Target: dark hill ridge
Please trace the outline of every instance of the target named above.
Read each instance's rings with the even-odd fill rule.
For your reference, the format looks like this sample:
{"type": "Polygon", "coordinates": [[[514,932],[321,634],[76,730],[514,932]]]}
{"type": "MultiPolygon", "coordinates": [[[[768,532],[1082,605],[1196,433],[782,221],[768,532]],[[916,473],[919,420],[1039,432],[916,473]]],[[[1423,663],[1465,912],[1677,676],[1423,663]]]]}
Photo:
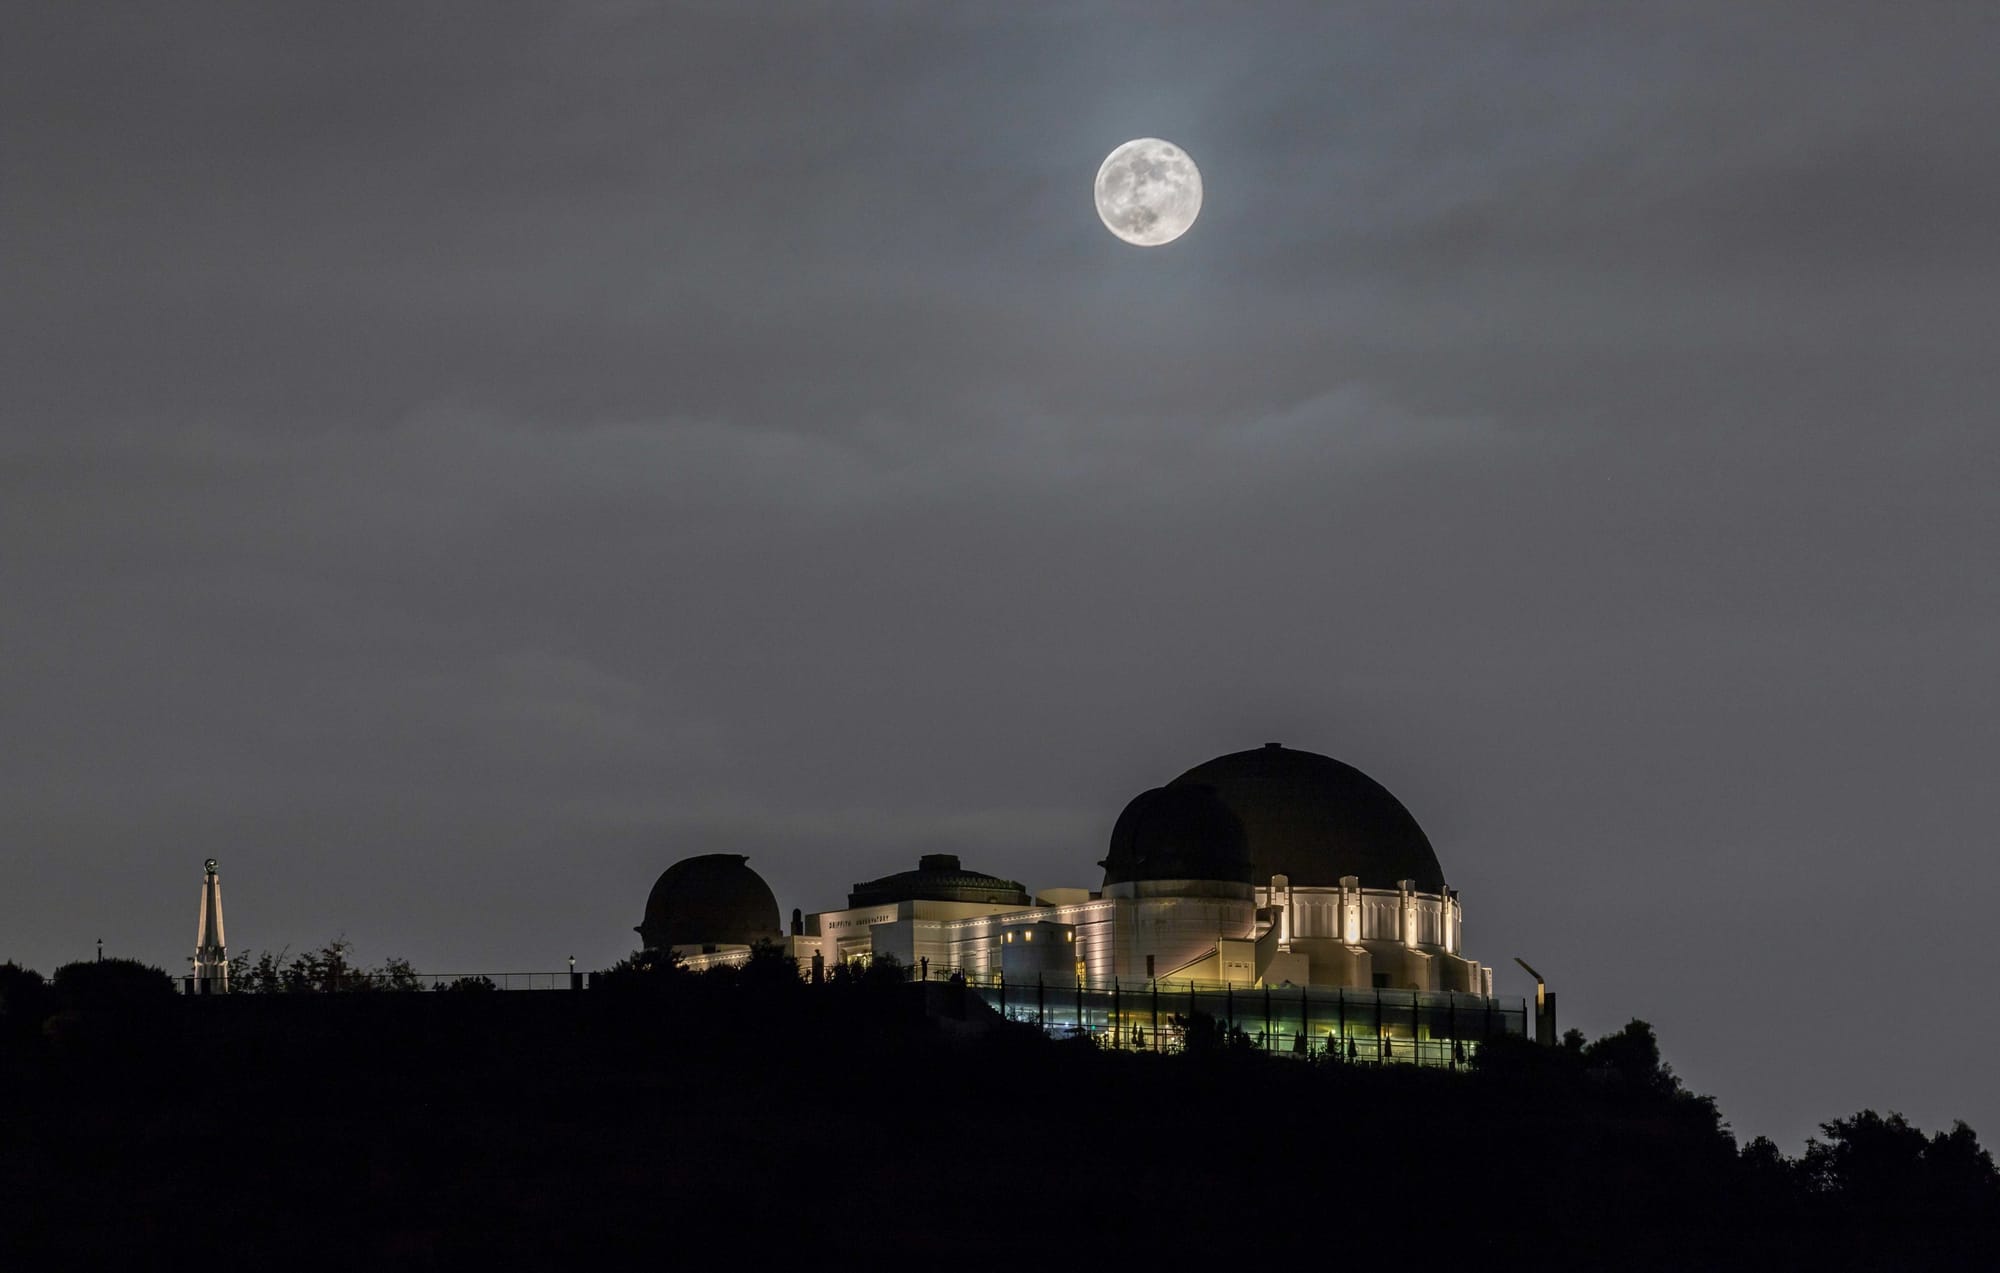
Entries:
{"type": "Polygon", "coordinates": [[[1242,1054],[1212,1029],[1207,1050],[1178,1057],[1113,1053],[958,1014],[949,987],[862,982],[838,987],[670,974],[587,992],[234,996],[83,1013],[52,1034],[10,1032],[0,1183],[10,1201],[11,1268],[125,1262],[201,1233],[221,1263],[437,1268],[593,1259],[602,1267],[677,1265],[767,1267],[848,1249],[891,1264],[955,1253],[966,1261],[1186,1257],[1324,1260],[1333,1233],[1346,1258],[1496,1262],[1532,1256],[1570,1267],[1795,1267],[1880,1249],[1938,1268],[1994,1236],[1990,1207],[1848,1222],[1741,1157],[1708,1102],[1678,1092],[1646,1033],[1612,1036],[1589,1051],[1503,1047],[1475,1074],[1320,1064],[1242,1054]]]}

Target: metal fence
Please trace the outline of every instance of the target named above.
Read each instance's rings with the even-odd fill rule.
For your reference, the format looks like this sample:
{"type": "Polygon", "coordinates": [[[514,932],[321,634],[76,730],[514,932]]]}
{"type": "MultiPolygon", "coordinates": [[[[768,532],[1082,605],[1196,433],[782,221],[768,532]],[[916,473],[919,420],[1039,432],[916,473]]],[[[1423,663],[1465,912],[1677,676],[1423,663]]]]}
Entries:
{"type": "MultiPolygon", "coordinates": [[[[1034,1025],[1057,1037],[1087,1038],[1105,1047],[1150,1051],[1179,1051],[1191,1046],[1191,1034],[1206,1033],[1194,1043],[1362,1063],[1453,1067],[1466,1063],[1485,1040],[1503,1035],[1526,1036],[1527,1001],[1463,993],[1374,988],[1245,985],[1200,980],[1077,978],[1009,982],[1001,973],[942,968],[926,964],[898,971],[907,980],[960,985],[1006,1019],[1034,1025]]],[[[342,968],[325,970],[322,980],[289,981],[278,989],[297,992],[400,991],[445,993],[585,989],[589,975],[574,970],[446,973],[370,973],[342,968]]],[[[189,976],[183,990],[192,995],[204,989],[189,976]]]]}
{"type": "Polygon", "coordinates": [[[419,979],[426,989],[446,991],[491,989],[502,990],[548,990],[582,988],[580,984],[572,987],[572,976],[580,978],[586,974],[563,971],[548,972],[530,971],[525,972],[451,973],[420,974],[419,979]]]}
{"type": "MultiPolygon", "coordinates": [[[[341,968],[324,970],[315,976],[284,977],[280,984],[262,993],[414,992],[433,991],[445,993],[574,989],[583,989],[587,974],[568,970],[443,973],[383,973],[341,968]]],[[[190,995],[212,993],[204,984],[189,976],[183,978],[182,993],[190,995]]],[[[239,982],[228,993],[261,993],[239,982]]]]}
{"type": "Polygon", "coordinates": [[[1110,1047],[1160,1051],[1183,1050],[1193,1031],[1209,1031],[1208,1044],[1303,1056],[1327,1056],[1364,1063],[1403,1063],[1451,1067],[1467,1062],[1485,1039],[1503,1035],[1525,1036],[1526,1000],[1450,992],[1340,987],[1246,986],[1220,982],[1098,979],[1010,984],[997,975],[953,977],[1006,1018],[1035,1024],[1057,1036],[1086,1037],[1110,1047]]]}

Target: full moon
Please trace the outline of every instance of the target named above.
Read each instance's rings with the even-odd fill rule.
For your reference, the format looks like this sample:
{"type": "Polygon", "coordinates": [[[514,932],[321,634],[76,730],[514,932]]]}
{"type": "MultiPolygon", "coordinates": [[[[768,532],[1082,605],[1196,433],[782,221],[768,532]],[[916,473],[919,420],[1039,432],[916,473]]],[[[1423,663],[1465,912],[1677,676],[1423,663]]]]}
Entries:
{"type": "Polygon", "coordinates": [[[1200,172],[1186,152],[1171,143],[1155,138],[1140,138],[1121,144],[1103,161],[1095,181],[1095,203],[1102,221],[1113,234],[1134,245],[1155,246],[1170,242],[1184,234],[1198,216],[1203,198],[1200,172]]]}

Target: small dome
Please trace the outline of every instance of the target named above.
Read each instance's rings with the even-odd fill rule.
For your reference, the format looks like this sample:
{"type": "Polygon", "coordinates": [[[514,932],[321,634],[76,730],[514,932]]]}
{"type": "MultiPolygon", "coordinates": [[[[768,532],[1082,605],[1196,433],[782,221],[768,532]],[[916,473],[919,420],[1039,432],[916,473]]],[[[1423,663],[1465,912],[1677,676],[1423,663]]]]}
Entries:
{"type": "Polygon", "coordinates": [[[1210,787],[1179,782],[1143,792],[1128,804],[1114,825],[1108,857],[1098,864],[1105,869],[1104,885],[1167,879],[1208,880],[1248,883],[1253,879],[1243,824],[1210,787]]]}
{"type": "Polygon", "coordinates": [[[1283,873],[1297,886],[1334,886],[1343,876],[1356,875],[1365,887],[1390,888],[1409,878],[1420,892],[1441,892],[1445,885],[1442,869],[1427,836],[1403,804],[1392,793],[1356,768],[1324,755],[1268,744],[1263,747],[1221,756],[1185,772],[1167,788],[1193,787],[1210,790],[1240,820],[1257,884],[1283,873]]]}
{"type": "Polygon", "coordinates": [[[649,895],[642,923],[637,929],[647,950],[678,946],[713,946],[782,940],[778,907],[771,889],[748,865],[745,855],[710,854],[685,858],[673,864],[658,878],[649,895]]]}
{"type": "Polygon", "coordinates": [[[1030,905],[1030,899],[1020,883],[964,868],[956,854],[927,854],[920,857],[917,869],[855,884],[847,899],[850,908],[914,900],[929,900],[1022,906],[1030,905]]]}

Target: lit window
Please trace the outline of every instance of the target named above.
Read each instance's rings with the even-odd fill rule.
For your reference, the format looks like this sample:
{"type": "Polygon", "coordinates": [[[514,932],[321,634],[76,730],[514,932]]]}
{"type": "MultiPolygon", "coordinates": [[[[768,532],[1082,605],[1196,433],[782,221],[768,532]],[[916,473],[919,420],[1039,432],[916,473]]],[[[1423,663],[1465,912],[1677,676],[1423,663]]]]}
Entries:
{"type": "Polygon", "coordinates": [[[1033,930],[1025,931],[1024,940],[1032,943],[1033,934],[1033,930]]]}

